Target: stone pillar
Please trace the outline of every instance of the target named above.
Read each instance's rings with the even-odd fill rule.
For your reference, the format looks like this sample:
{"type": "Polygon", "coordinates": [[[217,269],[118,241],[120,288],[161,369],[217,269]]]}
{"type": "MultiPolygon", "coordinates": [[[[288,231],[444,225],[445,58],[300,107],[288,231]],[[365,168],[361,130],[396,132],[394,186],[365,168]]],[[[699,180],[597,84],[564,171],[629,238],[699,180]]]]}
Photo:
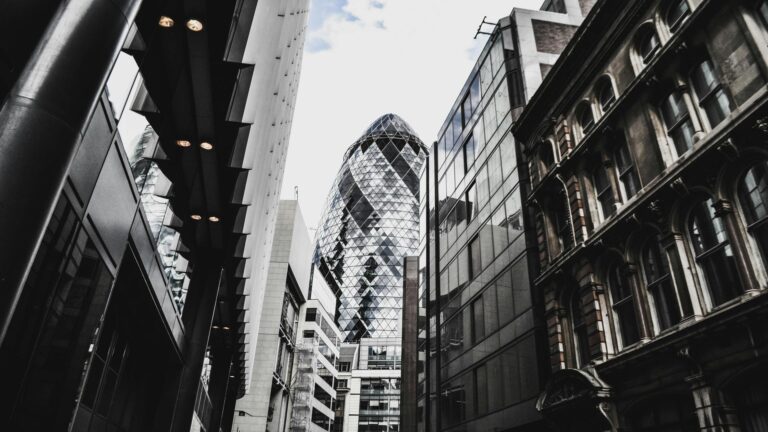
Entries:
{"type": "Polygon", "coordinates": [[[728,430],[722,420],[722,409],[718,392],[709,385],[705,380],[702,374],[698,373],[686,378],[686,381],[690,384],[695,407],[696,416],[699,423],[700,431],[705,432],[727,432],[728,430]]]}
{"type": "Polygon", "coordinates": [[[222,282],[222,268],[214,251],[202,254],[196,254],[193,259],[194,267],[184,317],[186,329],[186,334],[183,357],[183,367],[171,431],[178,432],[189,432],[193,413],[197,390],[203,366],[209,339],[212,322],[218,297],[219,287],[222,282]]]}
{"type": "Polygon", "coordinates": [[[142,0],[70,0],[63,2],[0,110],[0,244],[14,246],[0,248],[0,342],[2,344],[32,263],[82,137],[82,131],[105,85],[107,78],[140,5],[142,0]]]}

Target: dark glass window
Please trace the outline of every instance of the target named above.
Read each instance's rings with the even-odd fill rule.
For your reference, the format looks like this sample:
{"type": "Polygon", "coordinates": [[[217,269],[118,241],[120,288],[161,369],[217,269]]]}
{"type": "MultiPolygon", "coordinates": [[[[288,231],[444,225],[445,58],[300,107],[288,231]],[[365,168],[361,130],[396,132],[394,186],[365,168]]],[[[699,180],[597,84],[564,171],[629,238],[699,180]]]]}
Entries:
{"type": "Polygon", "coordinates": [[[661,249],[657,239],[653,239],[646,244],[643,253],[643,266],[645,278],[646,288],[651,297],[656,318],[658,324],[659,330],[664,330],[680,322],[681,318],[681,314],[679,304],[665,254],[661,249]]]}
{"type": "Polygon", "coordinates": [[[574,342],[576,353],[576,357],[578,360],[578,367],[582,367],[588,363],[591,358],[589,350],[588,332],[582,309],[581,297],[578,289],[577,288],[571,296],[570,311],[574,336],[574,342]]]}
{"type": "Polygon", "coordinates": [[[701,108],[705,112],[711,127],[714,127],[723,121],[727,115],[731,112],[731,104],[715,72],[713,64],[710,60],[705,60],[695,67],[691,73],[691,80],[701,108]]]}
{"type": "Polygon", "coordinates": [[[469,261],[468,265],[469,273],[469,279],[472,279],[479,275],[482,270],[482,265],[480,248],[480,241],[478,235],[468,244],[469,253],[467,254],[469,261]]]}
{"type": "Polygon", "coordinates": [[[577,115],[578,121],[584,135],[588,134],[592,129],[595,123],[593,114],[592,113],[590,105],[587,103],[582,103],[577,111],[577,115]]]}
{"type": "Polygon", "coordinates": [[[473,135],[470,135],[468,139],[465,143],[463,149],[464,158],[466,166],[465,169],[468,169],[473,163],[475,159],[475,143],[473,135]]]}
{"type": "Polygon", "coordinates": [[[606,76],[601,79],[597,87],[597,97],[601,108],[603,112],[607,111],[613,104],[616,100],[616,96],[610,79],[606,76]]]}
{"type": "Polygon", "coordinates": [[[554,157],[552,145],[551,141],[546,141],[540,144],[539,158],[541,165],[541,176],[545,175],[554,163],[554,157]]]}
{"type": "Polygon", "coordinates": [[[317,312],[316,308],[307,308],[305,314],[305,321],[308,322],[316,322],[317,318],[317,312]]]}
{"type": "Polygon", "coordinates": [[[759,3],[758,10],[759,15],[763,22],[763,24],[768,26],[768,1],[764,0],[759,3]]]}
{"type": "Polygon", "coordinates": [[[600,209],[602,218],[606,218],[614,214],[615,210],[615,204],[613,192],[610,182],[606,173],[606,169],[602,164],[598,164],[593,170],[592,176],[595,193],[600,209]]]}
{"type": "Polygon", "coordinates": [[[630,283],[626,275],[622,270],[622,266],[618,263],[612,266],[608,279],[608,283],[610,291],[613,314],[618,327],[618,332],[621,338],[621,345],[625,347],[633,344],[639,340],[639,334],[635,309],[635,302],[634,297],[630,283]]]}
{"type": "Polygon", "coordinates": [[[715,215],[712,198],[697,202],[692,211],[689,222],[689,234],[694,247],[697,262],[711,294],[713,305],[719,305],[737,296],[743,291],[738,275],[735,260],[726,229],[722,219],[715,215]]]}
{"type": "Polygon", "coordinates": [[[768,188],[768,162],[764,161],[759,164],[752,167],[743,178],[740,184],[739,191],[741,203],[746,217],[750,234],[754,237],[760,248],[765,266],[768,268],[768,222],[768,188]]]}
{"type": "Polygon", "coordinates": [[[473,182],[468,188],[466,192],[466,208],[467,220],[468,222],[472,220],[476,217],[478,213],[476,184],[473,182]]]}
{"type": "Polygon", "coordinates": [[[685,17],[689,15],[690,11],[689,5],[686,0],[677,0],[672,3],[667,11],[666,16],[666,22],[670,29],[674,30],[683,21],[685,17]]]}
{"type": "Polygon", "coordinates": [[[748,374],[746,378],[738,380],[733,386],[734,390],[731,393],[736,406],[736,411],[738,415],[740,431],[747,432],[763,432],[768,431],[768,389],[768,375],[763,371],[755,371],[757,372],[748,374]]]}
{"type": "Polygon", "coordinates": [[[303,337],[306,338],[314,338],[315,334],[316,333],[312,330],[304,330],[303,333],[303,337]]]}
{"type": "Polygon", "coordinates": [[[667,130],[667,134],[672,141],[679,156],[690,150],[693,144],[694,129],[687,106],[686,106],[683,95],[680,91],[673,91],[662,103],[661,108],[662,116],[667,130]]]}
{"type": "Polygon", "coordinates": [[[654,28],[650,24],[641,29],[637,42],[636,48],[644,63],[648,63],[657,51],[660,45],[659,40],[654,28]]]}
{"type": "Polygon", "coordinates": [[[569,209],[568,198],[564,190],[561,188],[558,195],[554,200],[553,215],[553,219],[561,253],[565,252],[573,247],[574,243],[573,233],[571,227],[571,218],[568,209],[569,209]]]}
{"type": "Polygon", "coordinates": [[[449,144],[452,149],[454,142],[460,138],[463,128],[463,122],[461,109],[458,109],[454,114],[452,121],[453,136],[452,140],[449,144]]]}
{"type": "Polygon", "coordinates": [[[640,184],[633,160],[626,142],[622,141],[615,149],[614,154],[615,162],[619,181],[623,188],[625,199],[628,199],[634,196],[640,188],[640,184]]]}

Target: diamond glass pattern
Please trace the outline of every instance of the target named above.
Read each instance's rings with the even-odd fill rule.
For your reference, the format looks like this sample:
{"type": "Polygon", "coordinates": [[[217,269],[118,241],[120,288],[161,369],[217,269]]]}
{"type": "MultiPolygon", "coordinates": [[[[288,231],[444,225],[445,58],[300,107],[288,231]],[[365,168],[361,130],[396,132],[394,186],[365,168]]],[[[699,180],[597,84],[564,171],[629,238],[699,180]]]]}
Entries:
{"type": "Polygon", "coordinates": [[[344,160],[328,198],[316,239],[316,245],[313,261],[331,287],[335,290],[340,301],[338,324],[348,342],[355,342],[367,337],[400,337],[403,283],[401,269],[404,257],[417,255],[419,239],[418,203],[419,175],[425,160],[427,149],[407,123],[395,114],[386,114],[375,121],[360,138],[345,153],[344,160]]]}

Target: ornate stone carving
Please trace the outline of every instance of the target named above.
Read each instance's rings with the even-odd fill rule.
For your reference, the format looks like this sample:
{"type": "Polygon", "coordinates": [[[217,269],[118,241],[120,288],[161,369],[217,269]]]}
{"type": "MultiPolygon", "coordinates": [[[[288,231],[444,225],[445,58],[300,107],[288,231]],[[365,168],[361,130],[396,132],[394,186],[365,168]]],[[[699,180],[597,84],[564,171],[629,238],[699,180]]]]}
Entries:
{"type": "Polygon", "coordinates": [[[675,193],[679,196],[683,198],[688,196],[690,192],[686,183],[680,176],[670,182],[670,186],[675,193]]]}
{"type": "Polygon", "coordinates": [[[768,136],[768,117],[763,117],[756,120],[754,125],[753,128],[757,130],[763,134],[768,136]]]}
{"type": "Polygon", "coordinates": [[[738,158],[740,153],[734,142],[731,138],[729,138],[718,144],[716,148],[718,152],[724,155],[729,161],[733,161],[738,158]]]}
{"type": "Polygon", "coordinates": [[[721,217],[722,216],[733,212],[733,206],[731,202],[727,200],[722,199],[717,201],[712,205],[715,211],[715,216],[721,217]]]}

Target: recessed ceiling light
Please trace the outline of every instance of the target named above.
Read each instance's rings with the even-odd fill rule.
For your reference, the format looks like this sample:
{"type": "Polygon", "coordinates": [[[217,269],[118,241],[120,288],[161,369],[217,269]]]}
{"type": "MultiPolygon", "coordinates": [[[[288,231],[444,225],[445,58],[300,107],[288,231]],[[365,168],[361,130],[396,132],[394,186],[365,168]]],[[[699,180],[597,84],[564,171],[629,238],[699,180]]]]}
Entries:
{"type": "Polygon", "coordinates": [[[187,140],[177,140],[176,142],[177,146],[184,148],[187,148],[191,146],[191,142],[187,140]]]}
{"type": "Polygon", "coordinates": [[[214,222],[215,223],[220,221],[220,218],[216,216],[209,216],[208,219],[210,222],[214,222]]]}
{"type": "Polygon", "coordinates": [[[193,214],[189,217],[193,220],[198,221],[202,220],[202,216],[198,214],[193,214]]]}
{"type": "Polygon", "coordinates": [[[223,326],[222,329],[227,331],[230,330],[230,327],[226,326],[223,326]]]}
{"type": "Polygon", "coordinates": [[[165,28],[169,28],[174,26],[175,22],[173,19],[167,16],[161,16],[158,22],[158,25],[165,28]]]}
{"type": "Polygon", "coordinates": [[[211,150],[213,149],[213,145],[209,142],[201,142],[199,147],[205,150],[211,150]]]}
{"type": "Polygon", "coordinates": [[[198,20],[194,19],[189,19],[186,24],[187,28],[193,32],[197,32],[202,31],[203,27],[203,23],[198,20]]]}

